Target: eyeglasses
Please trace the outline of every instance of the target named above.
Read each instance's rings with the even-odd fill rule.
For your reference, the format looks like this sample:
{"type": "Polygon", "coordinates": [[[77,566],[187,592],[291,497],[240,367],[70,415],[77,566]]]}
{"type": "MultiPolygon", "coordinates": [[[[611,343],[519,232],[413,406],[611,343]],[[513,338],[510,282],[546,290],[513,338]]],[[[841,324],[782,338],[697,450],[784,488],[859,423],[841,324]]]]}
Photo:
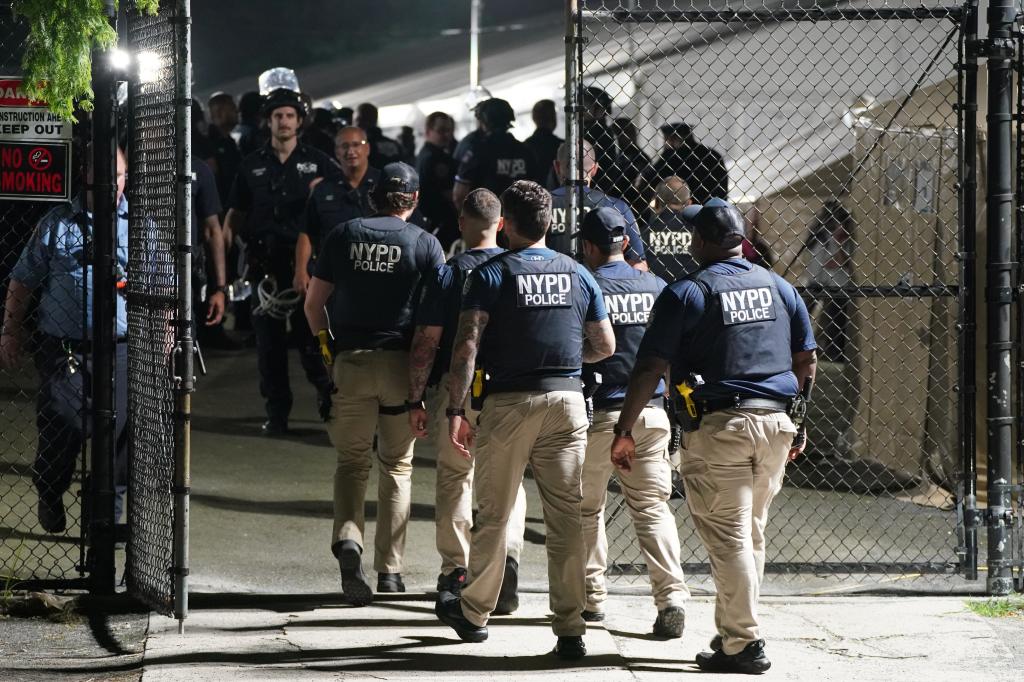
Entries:
{"type": "Polygon", "coordinates": [[[356,142],[345,142],[336,144],[336,148],[343,151],[347,151],[351,149],[357,149],[367,144],[368,144],[367,140],[360,140],[356,142]]]}

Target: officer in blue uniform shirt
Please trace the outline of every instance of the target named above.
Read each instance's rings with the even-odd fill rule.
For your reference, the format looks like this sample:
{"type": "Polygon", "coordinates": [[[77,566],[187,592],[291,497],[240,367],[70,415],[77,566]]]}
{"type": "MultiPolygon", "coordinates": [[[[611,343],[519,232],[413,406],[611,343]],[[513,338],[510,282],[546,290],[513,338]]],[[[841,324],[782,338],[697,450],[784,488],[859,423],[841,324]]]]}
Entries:
{"type": "Polygon", "coordinates": [[[632,374],[611,449],[612,460],[621,470],[630,471],[637,458],[637,442],[632,432],[645,405],[669,368],[671,385],[693,388],[691,399],[697,418],[685,424],[688,430],[682,453],[682,472],[691,516],[708,554],[717,593],[712,651],[698,654],[696,662],[701,669],[718,672],[761,673],[770,667],[758,625],[757,605],[765,560],[765,530],[769,505],[782,486],[785,463],[800,453],[804,445],[788,412],[805,382],[812,381],[816,370],[815,343],[807,310],[793,286],[777,275],[742,259],[744,219],[736,208],[721,199],[710,199],[696,216],[691,250],[702,269],[665,289],[658,298],[632,374]]]}
{"type": "MultiPolygon", "coordinates": [[[[83,411],[90,411],[90,378],[86,363],[92,336],[92,266],[86,263],[92,237],[92,192],[82,192],[70,202],[56,206],[42,217],[12,272],[5,303],[4,321],[0,338],[0,367],[14,367],[23,349],[31,348],[40,381],[36,404],[38,447],[31,474],[38,493],[38,520],[45,531],[58,534],[68,528],[63,497],[70,487],[87,430],[83,430],[83,411]],[[29,303],[34,292],[39,292],[36,335],[32,335],[27,325],[29,303]],[[83,285],[86,289],[86,329],[83,334],[83,285]]],[[[127,320],[125,300],[119,287],[116,302],[115,408],[116,412],[115,520],[120,518],[126,482],[127,440],[124,433],[127,413],[127,320]]],[[[124,192],[126,165],[123,153],[117,152],[117,265],[122,283],[128,266],[128,207],[124,192]]]]}
{"type": "Polygon", "coordinates": [[[337,390],[333,395],[327,434],[338,453],[334,484],[334,523],[330,546],[339,563],[343,593],[351,603],[362,606],[372,602],[373,592],[363,572],[361,560],[364,543],[364,509],[369,470],[374,459],[380,462],[374,564],[378,573],[377,592],[405,592],[401,573],[411,508],[411,480],[414,438],[407,421],[408,402],[409,350],[414,329],[415,303],[419,300],[422,282],[445,263],[437,238],[407,221],[418,200],[419,180],[413,168],[400,162],[384,166],[373,200],[377,216],[352,220],[334,228],[327,236],[305,299],[305,312],[311,329],[316,331],[322,357],[331,368],[337,390]],[[325,306],[330,307],[329,322],[325,306]]]}
{"type": "MultiPolygon", "coordinates": [[[[251,278],[255,283],[269,277],[277,293],[287,290],[293,281],[295,248],[300,229],[299,223],[312,187],[321,180],[332,181],[341,176],[341,169],[335,161],[321,152],[298,141],[298,131],[307,112],[297,92],[280,88],[268,94],[263,111],[269,122],[272,141],[243,159],[233,186],[225,222],[228,235],[238,234],[246,241],[251,278]]],[[[270,314],[260,306],[259,294],[256,290],[252,300],[261,394],[264,398],[267,419],[263,425],[263,434],[270,436],[286,435],[293,401],[288,369],[288,349],[290,340],[297,346],[307,379],[317,388],[319,413],[325,418],[330,406],[331,384],[299,304],[287,312],[270,314]]]]}
{"type": "MultiPolygon", "coordinates": [[[[626,263],[623,254],[628,247],[625,218],[616,209],[606,207],[593,210],[584,217],[579,237],[584,261],[600,287],[615,334],[615,355],[598,363],[584,365],[584,382],[592,401],[593,413],[582,476],[582,514],[584,542],[587,550],[587,607],[583,614],[586,621],[603,621],[603,604],[607,597],[605,582],[607,547],[604,515],[607,486],[614,469],[608,454],[629,378],[655,299],[665,287],[664,281],[650,273],[637,270],[626,263]]],[[[657,637],[675,638],[682,636],[685,619],[685,605],[690,596],[680,564],[680,546],[674,516],[667,502],[673,489],[669,456],[670,422],[664,407],[664,384],[660,382],[640,416],[634,434],[638,449],[631,472],[619,472],[617,477],[647,566],[658,615],[652,630],[657,637]]]]}
{"type": "Polygon", "coordinates": [[[540,491],[547,534],[548,574],[556,656],[568,659],[584,657],[585,560],[581,524],[581,478],[588,423],[581,381],[582,363],[602,361],[614,351],[614,336],[599,289],[588,271],[572,259],[545,248],[545,236],[550,225],[550,194],[536,182],[516,181],[501,195],[504,226],[511,250],[476,268],[467,282],[449,377],[449,435],[457,451],[468,457],[474,434],[463,407],[480,357],[486,383],[475,453],[479,509],[469,555],[469,581],[460,599],[437,603],[435,613],[465,641],[483,642],[488,637],[487,622],[496,605],[504,576],[508,520],[529,463],[540,491]]]}

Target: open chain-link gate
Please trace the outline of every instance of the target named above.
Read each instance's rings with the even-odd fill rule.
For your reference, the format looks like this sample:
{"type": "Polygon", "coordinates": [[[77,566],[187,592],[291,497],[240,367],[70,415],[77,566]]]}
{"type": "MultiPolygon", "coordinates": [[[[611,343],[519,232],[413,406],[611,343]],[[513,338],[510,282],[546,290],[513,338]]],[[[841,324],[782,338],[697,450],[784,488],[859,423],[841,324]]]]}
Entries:
{"type": "MultiPolygon", "coordinates": [[[[796,283],[812,314],[819,346],[818,380],[808,421],[810,445],[805,456],[788,467],[785,486],[769,515],[767,573],[848,575],[860,580],[954,572],[960,563],[955,530],[965,462],[974,455],[973,379],[960,373],[974,359],[973,338],[962,334],[964,315],[974,316],[973,290],[963,286],[965,261],[973,267],[973,240],[961,238],[967,220],[962,193],[966,157],[962,120],[965,5],[772,0],[736,3],[659,0],[588,1],[573,15],[574,97],[579,113],[579,135],[593,148],[599,169],[592,184],[627,201],[639,218],[652,270],[671,282],[695,268],[686,254],[689,236],[678,216],[687,199],[729,198],[745,212],[749,229],[746,255],[796,283]]],[[[622,499],[612,493],[606,513],[612,569],[627,578],[642,571],[642,558],[622,499]]],[[[681,499],[675,502],[687,571],[706,574],[706,556],[681,499]]],[[[579,147],[580,178],[590,150],[579,147]]]]}

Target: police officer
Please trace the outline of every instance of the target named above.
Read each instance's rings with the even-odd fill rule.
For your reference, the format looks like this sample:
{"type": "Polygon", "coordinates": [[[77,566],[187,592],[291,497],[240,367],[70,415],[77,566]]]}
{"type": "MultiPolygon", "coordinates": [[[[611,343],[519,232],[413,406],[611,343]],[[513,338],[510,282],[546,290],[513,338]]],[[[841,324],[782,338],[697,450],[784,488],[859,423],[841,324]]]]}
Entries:
{"type": "MultiPolygon", "coordinates": [[[[614,469],[608,453],[636,354],[655,300],[666,284],[653,274],[634,269],[626,263],[623,254],[628,245],[625,220],[617,210],[605,207],[589,212],[583,220],[580,236],[583,259],[600,287],[615,334],[615,355],[598,363],[584,365],[584,382],[592,396],[593,413],[582,476],[583,501],[582,506],[583,536],[587,551],[587,607],[583,614],[586,621],[603,621],[603,603],[608,596],[604,578],[608,556],[604,520],[607,485],[614,469]]],[[[617,475],[648,570],[658,614],[653,627],[655,636],[673,638],[682,636],[685,618],[685,603],[690,597],[680,564],[680,546],[674,516],[667,503],[672,490],[669,455],[670,423],[664,408],[664,385],[661,381],[649,397],[635,429],[637,452],[632,470],[617,475]]]]}
{"type": "Polygon", "coordinates": [[[436,615],[465,641],[485,641],[488,621],[497,601],[503,576],[507,523],[528,463],[531,467],[542,498],[547,535],[548,573],[554,633],[559,637],[554,654],[569,659],[584,657],[585,559],[581,533],[581,477],[588,423],[580,378],[583,362],[598,362],[614,352],[614,337],[598,287],[587,270],[572,259],[546,248],[544,238],[550,223],[550,195],[537,182],[517,181],[501,195],[504,224],[511,250],[476,268],[468,279],[449,377],[449,434],[457,451],[468,457],[474,434],[463,407],[480,356],[487,381],[476,446],[479,510],[470,550],[469,582],[459,599],[436,604],[436,615]]]}
{"type": "Polygon", "coordinates": [[[386,164],[402,160],[403,152],[401,145],[396,141],[383,135],[382,131],[378,124],[378,117],[379,113],[377,107],[371,103],[364,103],[357,106],[355,113],[355,125],[365,131],[370,147],[370,153],[369,160],[371,165],[377,168],[381,168],[386,164]]]}
{"type": "Polygon", "coordinates": [[[435,237],[406,221],[416,205],[419,185],[415,170],[401,162],[384,166],[373,199],[378,215],[342,223],[328,234],[306,295],[305,310],[310,326],[316,333],[325,363],[332,367],[336,387],[327,431],[338,455],[334,484],[334,523],[331,549],[339,562],[343,592],[355,606],[371,603],[373,592],[362,570],[365,497],[375,432],[378,436],[376,457],[380,464],[374,565],[378,573],[377,592],[404,592],[401,570],[411,506],[411,479],[414,438],[407,423],[408,355],[414,322],[414,303],[418,298],[422,280],[444,264],[443,254],[435,237]],[[330,299],[330,329],[325,307],[330,299]]]}
{"type": "MultiPolygon", "coordinates": [[[[3,325],[0,329],[0,367],[15,367],[23,350],[31,348],[40,382],[36,401],[37,449],[31,475],[38,494],[37,519],[47,533],[63,533],[68,526],[63,496],[70,487],[90,422],[83,428],[83,412],[91,412],[91,371],[85,360],[89,353],[93,329],[83,329],[83,318],[92,321],[92,267],[87,261],[93,229],[93,192],[85,190],[68,203],[57,205],[42,217],[12,271],[6,296],[3,325]],[[35,335],[29,328],[29,310],[34,293],[39,292],[35,335]],[[87,297],[83,312],[83,288],[87,297]]],[[[124,435],[127,413],[127,319],[125,298],[120,287],[116,296],[115,421],[115,520],[120,519],[126,483],[127,439],[124,435]]],[[[121,284],[128,266],[128,204],[124,193],[126,162],[120,148],[117,154],[117,262],[121,284]]]]}
{"type": "MultiPolygon", "coordinates": [[[[611,207],[620,212],[626,221],[626,234],[629,238],[629,245],[624,256],[629,264],[641,270],[647,270],[645,248],[639,232],[636,218],[626,201],[608,195],[601,191],[590,186],[591,182],[599,168],[592,145],[584,139],[583,144],[583,180],[585,184],[582,194],[581,216],[585,216],[588,211],[601,207],[611,207]]],[[[564,142],[559,148],[554,167],[560,186],[552,191],[552,224],[548,241],[548,247],[575,258],[576,252],[572,236],[568,231],[568,192],[572,190],[567,186],[569,148],[564,142]]]]}
{"type": "Polygon", "coordinates": [[[437,237],[446,251],[459,236],[458,213],[452,199],[456,164],[449,150],[451,145],[454,133],[454,119],[444,112],[436,111],[427,116],[425,124],[425,141],[416,157],[416,167],[421,183],[421,199],[419,207],[422,212],[429,220],[437,237]]]}
{"type": "Polygon", "coordinates": [[[645,204],[649,199],[653,188],[662,180],[673,175],[685,180],[696,203],[704,203],[711,198],[727,199],[728,193],[728,174],[723,157],[720,153],[698,142],[687,124],[677,122],[663,125],[661,131],[664,137],[664,146],[659,156],[637,177],[635,185],[645,204]]]}
{"type": "MultiPolygon", "coordinates": [[[[450,259],[426,284],[422,301],[417,311],[417,325],[410,356],[409,403],[417,406],[410,409],[409,418],[414,435],[421,438],[427,435],[428,416],[426,410],[420,408],[427,385],[440,385],[439,403],[436,407],[438,442],[435,518],[436,524],[436,546],[443,562],[437,585],[439,599],[458,597],[467,577],[470,532],[472,527],[473,461],[457,452],[447,437],[448,377],[452,348],[461,308],[463,286],[469,274],[477,267],[503,251],[496,243],[502,222],[500,201],[491,191],[481,188],[472,191],[463,203],[459,226],[466,250],[450,259]]],[[[525,495],[521,486],[509,519],[506,570],[495,613],[513,613],[518,607],[518,564],[522,547],[526,510],[525,495]]],[[[470,421],[475,424],[480,410],[476,400],[467,399],[463,406],[470,421]]]]}
{"type": "Polygon", "coordinates": [[[697,270],[699,266],[690,253],[689,247],[692,237],[692,221],[701,208],[700,204],[693,204],[687,184],[675,175],[659,183],[655,193],[654,212],[644,231],[647,260],[651,271],[668,282],[673,282],[697,270]]]}
{"type": "Polygon", "coordinates": [[[712,652],[697,654],[696,664],[705,671],[759,673],[770,668],[758,626],[757,604],[765,557],[765,530],[769,505],[781,487],[786,460],[797,456],[804,446],[787,411],[805,381],[812,381],[816,370],[815,343],[807,310],[794,288],[778,276],[741,258],[745,221],[733,206],[721,200],[708,201],[695,218],[692,251],[702,269],[665,289],[656,302],[631,378],[611,449],[612,460],[620,470],[629,471],[636,465],[637,443],[633,431],[643,408],[670,366],[672,385],[693,388],[692,403],[700,422],[687,436],[682,456],[682,471],[690,513],[708,554],[717,591],[715,624],[718,633],[711,643],[712,652]]]}
{"type": "MultiPolygon", "coordinates": [[[[264,301],[269,288],[281,293],[293,281],[295,245],[299,232],[299,223],[312,185],[320,179],[333,181],[342,175],[338,165],[322,153],[298,142],[297,133],[306,111],[296,91],[279,88],[268,95],[262,112],[269,120],[271,139],[269,143],[243,160],[234,184],[225,221],[229,234],[239,234],[246,240],[251,279],[267,278],[274,283],[262,283],[264,301]]],[[[288,376],[288,327],[290,323],[292,337],[299,349],[302,365],[308,379],[317,389],[321,417],[329,410],[331,385],[299,305],[286,312],[267,310],[258,291],[253,294],[253,326],[256,336],[261,395],[265,398],[267,420],[263,425],[263,434],[271,436],[286,435],[293,399],[288,376]]]]}
{"type": "Polygon", "coordinates": [[[533,154],[525,144],[517,140],[509,131],[515,120],[515,114],[510,104],[503,99],[491,98],[480,103],[476,110],[484,135],[467,150],[460,159],[453,190],[453,199],[456,206],[460,206],[471,189],[483,187],[499,195],[515,181],[521,179],[538,180],[540,175],[533,154]]]}

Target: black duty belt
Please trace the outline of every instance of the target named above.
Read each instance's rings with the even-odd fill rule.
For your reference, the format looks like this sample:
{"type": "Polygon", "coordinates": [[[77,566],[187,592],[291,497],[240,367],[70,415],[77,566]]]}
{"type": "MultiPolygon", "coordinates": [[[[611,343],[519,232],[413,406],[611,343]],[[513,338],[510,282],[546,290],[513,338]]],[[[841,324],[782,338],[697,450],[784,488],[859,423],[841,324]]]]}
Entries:
{"type": "Polygon", "coordinates": [[[394,416],[404,414],[409,410],[405,405],[391,406],[380,405],[377,412],[381,415],[394,416]]]}
{"type": "MultiPolygon", "coordinates": [[[[610,399],[594,399],[594,410],[612,410],[621,409],[624,402],[624,398],[614,398],[610,399]]],[[[653,398],[647,403],[646,407],[652,407],[660,409],[664,409],[664,397],[659,395],[653,398]]]]}
{"type": "Polygon", "coordinates": [[[571,391],[582,393],[582,380],[578,377],[527,377],[508,381],[489,381],[486,390],[488,395],[499,393],[522,392],[536,392],[571,391]]]}
{"type": "Polygon", "coordinates": [[[730,398],[718,399],[698,402],[704,415],[718,411],[729,409],[761,409],[782,412],[788,412],[790,403],[788,400],[756,398],[742,398],[738,396],[730,398]]]}

